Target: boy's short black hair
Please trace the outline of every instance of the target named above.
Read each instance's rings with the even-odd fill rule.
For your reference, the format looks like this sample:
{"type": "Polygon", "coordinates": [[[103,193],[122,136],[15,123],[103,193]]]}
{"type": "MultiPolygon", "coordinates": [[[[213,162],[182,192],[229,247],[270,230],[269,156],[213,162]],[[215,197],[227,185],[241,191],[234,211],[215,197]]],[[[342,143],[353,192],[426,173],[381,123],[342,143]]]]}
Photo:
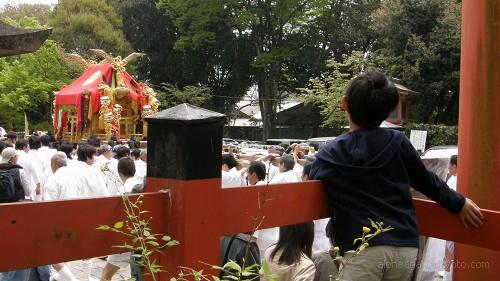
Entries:
{"type": "Polygon", "coordinates": [[[235,158],[230,154],[223,154],[222,157],[222,165],[226,164],[227,165],[229,169],[231,169],[237,166],[237,162],[235,158]]]}
{"type": "Polygon", "coordinates": [[[347,104],[349,113],[352,121],[363,129],[368,129],[378,127],[389,115],[396,107],[399,100],[399,96],[396,88],[392,82],[388,80],[384,74],[376,71],[368,71],[361,74],[350,81],[346,93],[347,104]]]}
{"type": "Polygon", "coordinates": [[[77,155],[79,161],[86,162],[87,160],[88,159],[93,157],[97,152],[96,148],[92,146],[85,143],[78,145],[77,155]]]}
{"type": "Polygon", "coordinates": [[[127,157],[126,157],[119,159],[117,169],[119,173],[120,173],[127,177],[132,177],[134,176],[136,171],[134,162],[131,158],[127,157]]]}
{"type": "Polygon", "coordinates": [[[450,158],[450,164],[453,165],[457,166],[458,162],[458,156],[456,155],[452,155],[450,158]]]}
{"type": "Polygon", "coordinates": [[[260,181],[264,180],[266,176],[266,167],[264,163],[260,161],[252,161],[249,166],[248,169],[248,173],[250,174],[255,173],[257,177],[260,181]]]}

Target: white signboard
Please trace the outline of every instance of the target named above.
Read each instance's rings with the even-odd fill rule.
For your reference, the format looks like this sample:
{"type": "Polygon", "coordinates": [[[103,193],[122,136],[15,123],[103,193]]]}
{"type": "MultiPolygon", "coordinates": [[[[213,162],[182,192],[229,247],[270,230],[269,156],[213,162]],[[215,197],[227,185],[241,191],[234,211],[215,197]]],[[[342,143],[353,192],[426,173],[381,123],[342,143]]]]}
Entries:
{"type": "Polygon", "coordinates": [[[427,131],[417,130],[411,130],[410,137],[410,141],[414,147],[417,151],[424,152],[426,143],[427,131]]]}

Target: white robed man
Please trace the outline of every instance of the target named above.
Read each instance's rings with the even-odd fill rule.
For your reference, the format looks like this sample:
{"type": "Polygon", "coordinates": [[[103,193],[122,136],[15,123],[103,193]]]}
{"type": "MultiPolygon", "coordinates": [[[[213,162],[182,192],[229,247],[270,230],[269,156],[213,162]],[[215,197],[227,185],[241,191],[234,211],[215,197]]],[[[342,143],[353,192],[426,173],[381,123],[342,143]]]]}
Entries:
{"type": "Polygon", "coordinates": [[[17,164],[23,167],[23,172],[26,178],[27,187],[30,191],[24,194],[31,199],[38,195],[41,195],[41,191],[42,187],[40,181],[40,177],[42,172],[39,168],[33,161],[32,155],[28,154],[29,152],[29,147],[28,142],[24,139],[19,139],[15,144],[15,148],[18,152],[18,157],[17,164]]]}
{"type": "Polygon", "coordinates": [[[242,173],[237,170],[237,162],[235,158],[234,158],[232,154],[226,154],[228,153],[222,155],[222,159],[221,164],[222,162],[221,173],[221,184],[222,188],[229,188],[236,187],[244,185],[243,180],[242,173]]]}
{"type": "Polygon", "coordinates": [[[43,167],[43,173],[46,174],[50,174],[51,172],[51,157],[58,151],[55,149],[50,148],[50,136],[48,135],[43,135],[40,138],[41,142],[41,146],[38,150],[38,153],[41,159],[43,167]]]}
{"type": "MultiPolygon", "coordinates": [[[[134,161],[128,157],[124,157],[119,160],[117,166],[118,172],[120,179],[123,184],[121,186],[118,190],[116,195],[122,195],[126,193],[130,193],[138,186],[142,185],[143,183],[135,178],[134,176],[136,172],[135,165],[134,161]]],[[[101,280],[111,280],[114,274],[121,268],[126,268],[130,263],[131,255],[130,251],[125,253],[109,255],[101,276],[101,280]]]]}
{"type": "Polygon", "coordinates": [[[93,166],[95,162],[96,148],[87,144],[79,144],[77,152],[78,161],[73,165],[69,168],[73,171],[73,176],[77,182],[79,190],[78,193],[79,197],[92,197],[109,196],[110,194],[102,177],[99,171],[93,166]]]}
{"type": "Polygon", "coordinates": [[[134,160],[136,170],[134,178],[135,177],[138,181],[143,182],[146,177],[147,171],[147,149],[142,149],[140,152],[139,160],[138,158],[135,162],[134,160]]]}
{"type": "MultiPolygon", "coordinates": [[[[50,166],[53,174],[49,176],[45,182],[43,190],[43,200],[52,200],[71,199],[79,197],[78,190],[79,190],[78,183],[75,179],[73,170],[67,167],[67,158],[65,152],[57,152],[51,157],[50,166]]],[[[52,264],[52,266],[57,271],[51,279],[61,281],[76,281],[78,280],[73,274],[68,266],[64,263],[52,264]]]]}
{"type": "MultiPolygon", "coordinates": [[[[280,163],[279,168],[280,173],[274,176],[269,182],[269,184],[287,183],[291,183],[298,182],[297,177],[293,170],[295,163],[293,156],[288,154],[283,154],[280,159],[280,163]]],[[[260,230],[254,234],[257,238],[257,244],[261,253],[261,256],[264,256],[266,249],[277,242],[279,237],[279,227],[272,228],[260,230]]]]}
{"type": "MultiPolygon", "coordinates": [[[[454,241],[446,241],[445,255],[444,260],[444,268],[443,281],[452,281],[453,270],[454,248],[454,241]]],[[[447,182],[447,185],[452,189],[456,191],[457,189],[457,179],[458,163],[458,159],[457,155],[453,155],[450,159],[449,166],[448,166],[450,177],[447,182]]]]}

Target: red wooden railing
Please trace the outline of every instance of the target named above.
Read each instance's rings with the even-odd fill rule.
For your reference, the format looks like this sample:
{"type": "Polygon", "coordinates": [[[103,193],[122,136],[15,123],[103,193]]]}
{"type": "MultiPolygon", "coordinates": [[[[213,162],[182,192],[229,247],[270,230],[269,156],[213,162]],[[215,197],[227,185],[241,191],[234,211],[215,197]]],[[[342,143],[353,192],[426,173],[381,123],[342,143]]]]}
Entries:
{"type": "MultiPolygon", "coordinates": [[[[171,186],[173,193],[157,192],[145,194],[144,201],[144,209],[149,210],[152,217],[152,227],[155,232],[164,233],[168,229],[168,233],[180,241],[181,245],[168,250],[158,258],[161,264],[168,266],[170,273],[161,275],[161,280],[167,280],[177,272],[176,266],[182,265],[198,269],[207,267],[203,263],[218,264],[219,251],[218,236],[225,234],[229,234],[251,230],[254,226],[254,218],[260,211],[263,218],[261,228],[297,223],[325,217],[326,205],[325,198],[321,183],[317,181],[302,183],[266,186],[247,188],[221,189],[219,179],[209,180],[193,181],[188,184],[174,186],[162,179],[149,179],[151,185],[171,186]],[[195,220],[178,221],[183,215],[176,211],[175,205],[183,203],[177,200],[169,201],[180,195],[186,200],[184,204],[198,206],[191,209],[188,215],[195,220]],[[259,208],[259,202],[263,201],[265,195],[267,202],[259,208]],[[186,262],[179,262],[175,257],[180,258],[186,262]],[[214,198],[206,197],[210,192],[214,198]],[[186,228],[177,228],[183,224],[186,228]]],[[[94,230],[100,224],[111,224],[124,218],[122,210],[123,206],[121,197],[100,198],[33,203],[17,203],[0,206],[0,238],[0,246],[9,256],[0,260],[0,271],[19,269],[40,265],[86,258],[120,252],[120,250],[111,246],[123,244],[124,238],[118,234],[94,230]]],[[[449,213],[430,201],[414,199],[421,234],[500,251],[500,240],[496,238],[500,230],[500,212],[483,210],[485,224],[480,228],[465,229],[455,215],[449,213]]],[[[492,267],[499,261],[489,261],[492,267]]]]}

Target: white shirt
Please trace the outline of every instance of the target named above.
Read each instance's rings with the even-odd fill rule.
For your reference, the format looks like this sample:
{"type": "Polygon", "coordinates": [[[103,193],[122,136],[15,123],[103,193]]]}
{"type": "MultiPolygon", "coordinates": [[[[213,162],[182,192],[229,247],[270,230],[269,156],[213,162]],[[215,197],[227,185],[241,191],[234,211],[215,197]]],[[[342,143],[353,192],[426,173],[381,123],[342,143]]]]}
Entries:
{"type": "Polygon", "coordinates": [[[457,190],[457,176],[453,176],[453,175],[448,179],[447,183],[448,187],[449,187],[455,191],[457,190]]]}
{"type": "Polygon", "coordinates": [[[142,183],[143,183],[147,173],[147,163],[144,161],[140,159],[134,162],[135,164],[136,172],[134,176],[136,179],[138,181],[142,183]]]}
{"type": "MultiPolygon", "coordinates": [[[[48,167],[44,164],[42,152],[41,154],[39,150],[30,150],[28,153],[28,157],[29,157],[32,164],[35,168],[37,171],[39,179],[40,185],[43,186],[45,181],[45,169],[48,167]]],[[[50,167],[50,162],[49,164],[49,169],[50,167]]]]}
{"type": "Polygon", "coordinates": [[[109,196],[110,194],[102,177],[99,173],[97,169],[79,160],[73,167],[69,167],[73,176],[77,182],[79,190],[78,193],[79,197],[90,197],[109,196]]]}
{"type": "Polygon", "coordinates": [[[237,167],[233,167],[233,168],[226,172],[227,171],[222,171],[222,188],[227,188],[241,186],[242,184],[242,176],[240,172],[235,168],[237,167]]]}
{"type": "Polygon", "coordinates": [[[119,191],[123,184],[118,174],[117,167],[119,161],[113,158],[107,159],[102,155],[98,157],[94,166],[103,180],[110,194],[120,194],[119,191]]]}
{"type": "Polygon", "coordinates": [[[280,173],[273,177],[269,183],[271,184],[286,183],[291,183],[298,182],[297,176],[293,170],[288,170],[290,171],[280,173]]]}
{"type": "Polygon", "coordinates": [[[270,162],[269,161],[265,162],[263,161],[264,165],[265,163],[266,171],[266,181],[270,181],[271,180],[278,174],[279,174],[279,168],[276,166],[275,166],[270,162]]]}
{"type": "Polygon", "coordinates": [[[120,195],[126,193],[130,193],[136,185],[139,185],[143,183],[137,179],[138,178],[132,177],[127,179],[119,190],[118,190],[120,195]]]}
{"type": "Polygon", "coordinates": [[[43,190],[43,200],[54,200],[75,198],[79,198],[78,190],[79,192],[79,187],[77,182],[74,176],[74,172],[71,168],[67,167],[60,167],[56,172],[49,176],[46,181],[43,190]]]}
{"type": "Polygon", "coordinates": [[[26,196],[34,198],[35,194],[35,188],[37,183],[40,183],[40,176],[41,172],[38,167],[34,165],[32,160],[27,153],[22,150],[18,150],[18,157],[17,164],[22,167],[23,167],[22,171],[26,186],[25,193],[26,196]]]}
{"type": "Polygon", "coordinates": [[[296,175],[297,178],[299,182],[302,181],[303,170],[304,170],[303,166],[297,163],[294,166],[293,170],[296,175]]]}
{"type": "Polygon", "coordinates": [[[48,170],[51,170],[50,164],[52,156],[58,151],[54,149],[52,149],[46,146],[43,146],[37,150],[37,152],[41,161],[43,169],[43,173],[46,174],[48,170]]]}

